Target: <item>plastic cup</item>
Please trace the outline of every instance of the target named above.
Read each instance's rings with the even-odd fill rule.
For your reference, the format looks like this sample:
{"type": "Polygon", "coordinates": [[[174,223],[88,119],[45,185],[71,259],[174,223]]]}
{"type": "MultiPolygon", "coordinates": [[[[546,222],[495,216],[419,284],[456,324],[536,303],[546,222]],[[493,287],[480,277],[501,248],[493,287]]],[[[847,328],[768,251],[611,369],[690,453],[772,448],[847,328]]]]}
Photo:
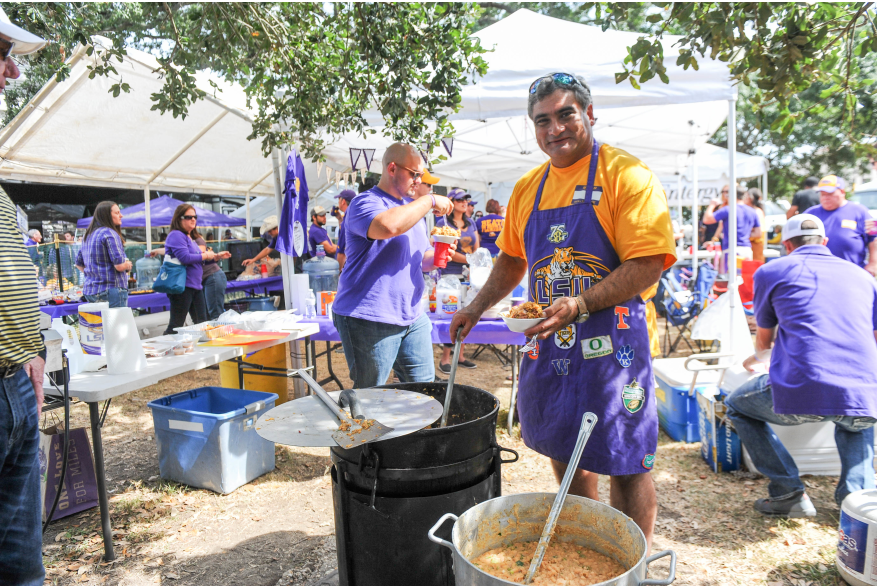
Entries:
{"type": "Polygon", "coordinates": [[[435,242],[434,259],[434,265],[438,268],[446,268],[451,255],[450,254],[450,245],[454,243],[459,237],[446,236],[440,235],[434,235],[433,237],[435,242]]]}

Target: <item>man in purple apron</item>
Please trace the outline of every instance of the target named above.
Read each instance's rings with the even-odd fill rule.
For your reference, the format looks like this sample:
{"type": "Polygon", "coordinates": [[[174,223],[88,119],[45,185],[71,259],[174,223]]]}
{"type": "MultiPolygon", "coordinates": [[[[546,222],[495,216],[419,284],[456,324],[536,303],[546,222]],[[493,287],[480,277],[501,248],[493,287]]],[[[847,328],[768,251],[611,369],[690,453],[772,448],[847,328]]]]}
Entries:
{"type": "Polygon", "coordinates": [[[594,119],[589,88],[582,78],[558,72],[535,80],[530,89],[528,112],[534,122],[537,141],[551,161],[528,173],[518,182],[510,200],[506,222],[496,245],[501,249],[490,278],[473,303],[455,315],[451,327],[452,336],[462,325],[464,338],[483,312],[512,291],[529,270],[529,298],[543,307],[546,319],[525,334],[538,337],[538,349],[523,360],[518,407],[525,444],[550,458],[558,481],[563,476],[577,437],[583,412],[593,411],[599,419],[579,464],[570,492],[597,500],[597,475],[611,476],[611,504],[636,520],[650,542],[657,510],[655,491],[650,472],[655,463],[658,427],[650,351],[650,337],[643,294],[652,291],[662,272],[675,261],[675,248],[665,195],[659,181],[640,161],[618,149],[598,143],[591,132],[594,119]]]}

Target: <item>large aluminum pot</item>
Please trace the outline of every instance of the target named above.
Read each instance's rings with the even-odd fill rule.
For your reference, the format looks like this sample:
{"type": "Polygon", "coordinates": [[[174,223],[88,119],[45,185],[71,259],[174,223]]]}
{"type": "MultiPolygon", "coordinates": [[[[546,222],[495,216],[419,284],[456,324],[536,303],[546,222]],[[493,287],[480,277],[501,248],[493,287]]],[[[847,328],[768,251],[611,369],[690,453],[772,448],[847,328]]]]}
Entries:
{"type": "MultiPolygon", "coordinates": [[[[469,561],[489,550],[515,541],[538,541],[556,494],[552,493],[526,493],[495,498],[474,506],[459,517],[450,513],[444,515],[428,532],[429,539],[448,548],[453,552],[453,566],[456,585],[516,585],[485,573],[469,561]],[[455,520],[451,535],[452,543],[434,535],[448,518],[455,520]]],[[[646,541],[642,532],[632,519],[610,506],[582,497],[568,495],[560,514],[552,540],[568,541],[587,547],[615,559],[629,570],[624,573],[600,585],[670,585],[675,579],[676,553],[668,549],[646,558],[646,541]],[[668,578],[661,580],[646,579],[649,562],[670,555],[670,570],[668,578]]]]}

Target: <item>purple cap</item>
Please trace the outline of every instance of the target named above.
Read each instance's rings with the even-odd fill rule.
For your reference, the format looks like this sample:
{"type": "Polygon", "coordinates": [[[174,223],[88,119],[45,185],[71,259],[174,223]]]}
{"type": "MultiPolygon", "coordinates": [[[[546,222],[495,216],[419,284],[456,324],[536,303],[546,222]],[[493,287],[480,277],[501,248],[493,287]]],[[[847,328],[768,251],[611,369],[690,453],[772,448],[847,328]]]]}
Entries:
{"type": "Polygon", "coordinates": [[[344,199],[349,202],[357,195],[356,192],[350,189],[345,189],[335,196],[335,199],[344,199]]]}
{"type": "Polygon", "coordinates": [[[471,195],[464,190],[460,188],[455,188],[448,194],[448,198],[452,200],[463,200],[467,198],[471,199],[471,195]]]}

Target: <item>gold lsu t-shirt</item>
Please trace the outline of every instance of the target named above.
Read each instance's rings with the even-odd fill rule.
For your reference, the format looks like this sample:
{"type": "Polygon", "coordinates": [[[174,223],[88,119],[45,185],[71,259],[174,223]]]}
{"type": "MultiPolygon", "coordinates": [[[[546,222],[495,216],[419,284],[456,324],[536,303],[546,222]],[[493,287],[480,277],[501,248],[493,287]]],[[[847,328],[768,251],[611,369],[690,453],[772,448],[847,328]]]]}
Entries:
{"type": "MultiPolygon", "coordinates": [[[[676,260],[676,252],[668,206],[664,190],[656,176],[639,160],[623,150],[604,144],[600,148],[592,201],[600,200],[595,207],[597,218],[622,263],[631,258],[664,254],[664,269],[671,267],[676,260]]],[[[532,211],[537,191],[548,164],[547,162],[523,176],[516,184],[508,205],[505,224],[496,244],[506,254],[525,259],[524,231],[532,211]]],[[[543,210],[571,206],[574,198],[585,198],[591,155],[566,168],[551,167],[538,209],[543,210]]],[[[658,347],[657,324],[653,304],[646,304],[646,311],[653,357],[658,347]]],[[[649,300],[656,292],[657,284],[642,293],[643,300],[649,300]]]]}

